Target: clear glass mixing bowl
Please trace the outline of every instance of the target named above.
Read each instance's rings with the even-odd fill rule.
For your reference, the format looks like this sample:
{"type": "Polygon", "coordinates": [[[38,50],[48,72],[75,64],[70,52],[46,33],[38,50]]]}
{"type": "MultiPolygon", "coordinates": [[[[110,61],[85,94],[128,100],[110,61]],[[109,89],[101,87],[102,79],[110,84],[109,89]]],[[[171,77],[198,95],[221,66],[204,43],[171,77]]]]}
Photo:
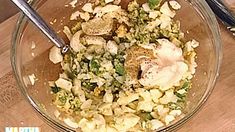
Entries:
{"type": "MultiPolygon", "coordinates": [[[[53,114],[56,108],[52,103],[52,99],[50,93],[50,89],[48,85],[48,81],[56,79],[60,70],[60,65],[55,65],[50,62],[48,58],[48,50],[52,45],[44,35],[25,18],[22,14],[18,21],[13,37],[11,55],[11,62],[17,82],[22,93],[38,114],[50,125],[59,131],[75,131],[74,129],[68,126],[61,121],[55,118],[54,114],[53,114]],[[33,74],[36,76],[37,80],[34,85],[31,85],[28,76],[33,74]],[[34,43],[36,47],[32,48],[32,43],[34,43]]],[[[185,34],[187,41],[193,38],[200,42],[200,45],[197,49],[197,60],[198,65],[196,74],[193,80],[193,85],[189,92],[187,99],[187,106],[184,110],[185,115],[178,120],[161,129],[160,131],[176,129],[189,119],[205,102],[212,91],[217,78],[221,61],[221,43],[218,25],[214,15],[204,0],[177,0],[182,5],[182,9],[178,13],[175,19],[181,20],[181,26],[182,30],[185,34]]],[[[72,1],[70,0],[38,0],[33,2],[33,7],[35,7],[41,15],[48,23],[54,20],[55,24],[51,25],[65,40],[65,36],[62,33],[63,26],[69,24],[69,20],[70,14],[82,6],[73,9],[64,5],[72,1]]],[[[77,2],[82,5],[87,1],[81,0],[77,2]]]]}

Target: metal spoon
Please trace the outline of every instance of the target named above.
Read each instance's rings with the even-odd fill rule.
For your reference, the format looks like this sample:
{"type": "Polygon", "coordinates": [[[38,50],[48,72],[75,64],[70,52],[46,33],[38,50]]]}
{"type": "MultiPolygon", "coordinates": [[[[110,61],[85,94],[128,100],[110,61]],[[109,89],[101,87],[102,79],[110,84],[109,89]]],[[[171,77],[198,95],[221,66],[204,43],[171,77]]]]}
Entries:
{"type": "Polygon", "coordinates": [[[32,22],[49,38],[57,47],[62,49],[61,51],[62,53],[66,53],[70,48],[68,44],[67,46],[64,41],[58,36],[52,28],[48,26],[48,25],[36,11],[28,4],[26,0],[10,0],[29,18],[29,20],[32,22]]]}
{"type": "Polygon", "coordinates": [[[235,17],[231,12],[226,6],[222,0],[206,0],[206,1],[213,11],[217,16],[223,23],[227,28],[228,29],[232,32],[235,37],[235,17]]]}

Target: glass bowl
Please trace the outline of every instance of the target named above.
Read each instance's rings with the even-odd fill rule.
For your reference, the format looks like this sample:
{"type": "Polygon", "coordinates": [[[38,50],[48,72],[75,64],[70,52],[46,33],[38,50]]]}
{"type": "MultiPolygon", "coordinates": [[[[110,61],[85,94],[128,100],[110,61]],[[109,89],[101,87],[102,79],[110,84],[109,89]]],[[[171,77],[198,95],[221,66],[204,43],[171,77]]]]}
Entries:
{"type": "MultiPolygon", "coordinates": [[[[55,107],[52,103],[52,98],[50,93],[50,89],[47,81],[54,80],[58,77],[60,71],[60,65],[55,65],[50,62],[48,56],[50,47],[52,47],[52,43],[30,22],[25,17],[24,15],[21,15],[17,23],[13,37],[11,53],[11,61],[15,77],[20,90],[25,97],[39,115],[47,123],[58,131],[77,131],[68,126],[54,116],[55,107]],[[29,77],[33,78],[35,74],[36,79],[35,84],[31,85],[29,77]]],[[[194,115],[205,102],[212,91],[217,78],[221,61],[221,43],[218,24],[214,15],[204,0],[178,0],[182,7],[175,18],[176,19],[181,21],[181,29],[185,34],[187,41],[193,38],[200,42],[200,46],[196,49],[197,55],[197,60],[198,65],[195,76],[193,80],[193,85],[187,97],[187,105],[183,112],[185,113],[181,118],[165,127],[160,129],[159,131],[170,131],[176,129],[187,121],[194,115]]],[[[33,2],[33,7],[36,8],[41,15],[58,33],[60,35],[66,40],[65,36],[62,32],[63,26],[71,24],[69,20],[71,13],[82,7],[80,6],[87,1],[77,1],[79,6],[73,9],[66,6],[71,0],[38,0],[33,2]]]]}

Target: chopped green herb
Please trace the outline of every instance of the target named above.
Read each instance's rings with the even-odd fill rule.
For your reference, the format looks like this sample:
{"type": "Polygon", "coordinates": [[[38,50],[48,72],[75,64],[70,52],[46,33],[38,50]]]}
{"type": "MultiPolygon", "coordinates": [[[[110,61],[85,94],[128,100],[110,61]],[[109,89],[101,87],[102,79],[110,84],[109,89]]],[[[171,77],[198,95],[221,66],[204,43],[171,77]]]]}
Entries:
{"type": "Polygon", "coordinates": [[[187,91],[189,89],[190,85],[191,84],[187,81],[183,84],[182,89],[185,89],[187,91]]]}
{"type": "Polygon", "coordinates": [[[117,88],[121,87],[122,84],[116,80],[114,80],[112,84],[112,86],[117,88]]]}
{"type": "Polygon", "coordinates": [[[153,9],[158,6],[160,5],[158,4],[160,4],[162,0],[148,0],[149,7],[152,9],[153,9]]]}
{"type": "Polygon", "coordinates": [[[176,92],[175,91],[175,95],[180,98],[183,99],[186,97],[185,94],[180,94],[176,92]]]}
{"type": "Polygon", "coordinates": [[[92,83],[88,81],[87,82],[83,82],[82,85],[82,86],[86,88],[87,90],[92,91],[98,86],[96,83],[92,83]]]}
{"type": "Polygon", "coordinates": [[[97,75],[99,72],[100,65],[98,59],[93,58],[90,62],[89,65],[90,69],[93,73],[97,75]]]}
{"type": "Polygon", "coordinates": [[[114,64],[116,72],[117,73],[122,76],[125,74],[125,70],[123,64],[121,63],[116,59],[114,60],[114,64]]]}
{"type": "Polygon", "coordinates": [[[153,119],[153,118],[150,113],[151,112],[141,112],[139,115],[142,120],[147,121],[153,119]]]}
{"type": "Polygon", "coordinates": [[[68,77],[68,78],[72,80],[76,78],[77,74],[78,73],[74,70],[70,71],[65,71],[65,72],[68,77]]]}

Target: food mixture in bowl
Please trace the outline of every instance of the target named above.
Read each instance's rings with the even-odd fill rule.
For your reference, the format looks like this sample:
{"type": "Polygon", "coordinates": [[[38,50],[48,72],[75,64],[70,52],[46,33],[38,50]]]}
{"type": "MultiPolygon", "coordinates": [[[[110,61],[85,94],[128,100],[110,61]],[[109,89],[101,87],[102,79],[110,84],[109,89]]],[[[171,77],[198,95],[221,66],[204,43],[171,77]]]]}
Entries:
{"type": "Polygon", "coordinates": [[[173,0],[169,1],[151,0],[145,3],[140,4],[135,1],[130,1],[125,9],[120,6],[120,0],[98,0],[93,3],[86,3],[81,10],[73,13],[70,19],[77,23],[71,28],[65,26],[64,31],[70,41],[71,51],[63,55],[59,48],[54,47],[50,50],[49,59],[55,64],[60,63],[62,68],[62,72],[59,76],[58,80],[50,81],[50,83],[53,99],[53,103],[59,109],[55,111],[55,116],[62,120],[71,127],[76,128],[81,128],[82,131],[98,131],[102,132],[121,131],[140,131],[157,130],[165,126],[178,119],[182,116],[188,89],[190,89],[193,76],[197,65],[195,61],[196,56],[195,49],[199,44],[196,40],[185,41],[184,34],[180,29],[180,22],[173,19],[177,11],[182,7],[178,2],[173,0]]]}

